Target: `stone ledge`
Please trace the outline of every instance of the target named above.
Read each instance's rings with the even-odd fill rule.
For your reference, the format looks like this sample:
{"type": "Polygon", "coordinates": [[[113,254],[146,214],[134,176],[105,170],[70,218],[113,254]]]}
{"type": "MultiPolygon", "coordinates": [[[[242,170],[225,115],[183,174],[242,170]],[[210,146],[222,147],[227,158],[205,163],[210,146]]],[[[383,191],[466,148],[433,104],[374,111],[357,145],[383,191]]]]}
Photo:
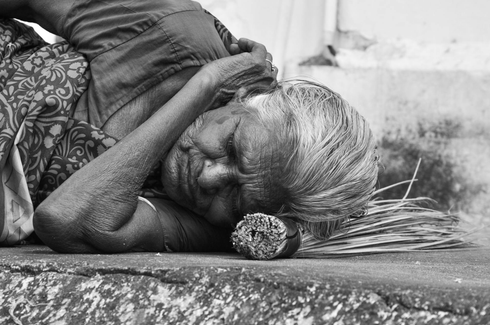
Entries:
{"type": "Polygon", "coordinates": [[[233,254],[152,254],[146,253],[115,255],[57,255],[44,247],[0,248],[0,324],[36,323],[41,324],[141,324],[145,323],[226,324],[260,323],[279,324],[306,324],[334,322],[372,324],[391,322],[395,324],[420,323],[482,324],[490,323],[490,280],[488,276],[490,261],[490,249],[483,249],[468,251],[377,255],[354,258],[319,260],[290,259],[270,261],[250,261],[233,254]]]}

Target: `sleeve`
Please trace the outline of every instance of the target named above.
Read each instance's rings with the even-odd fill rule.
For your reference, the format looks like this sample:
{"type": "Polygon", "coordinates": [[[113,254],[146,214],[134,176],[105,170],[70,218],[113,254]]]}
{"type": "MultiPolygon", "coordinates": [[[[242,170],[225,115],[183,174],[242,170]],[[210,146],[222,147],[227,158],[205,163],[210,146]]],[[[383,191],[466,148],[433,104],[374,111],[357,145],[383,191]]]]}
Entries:
{"type": "Polygon", "coordinates": [[[212,225],[203,218],[184,208],[171,201],[159,199],[150,199],[148,200],[141,198],[149,204],[159,213],[164,233],[165,247],[167,251],[174,252],[226,252],[233,251],[232,244],[230,238],[232,229],[221,228],[212,225]]]}
{"type": "Polygon", "coordinates": [[[177,72],[189,67],[200,67],[207,63],[229,55],[225,42],[232,40],[230,33],[215,18],[204,11],[198,3],[185,0],[141,0],[137,1],[127,0],[110,1],[96,0],[76,0],[62,25],[62,35],[81,53],[86,56],[90,64],[92,77],[90,87],[79,102],[77,109],[88,112],[86,121],[98,127],[102,127],[107,119],[121,107],[177,72]]]}

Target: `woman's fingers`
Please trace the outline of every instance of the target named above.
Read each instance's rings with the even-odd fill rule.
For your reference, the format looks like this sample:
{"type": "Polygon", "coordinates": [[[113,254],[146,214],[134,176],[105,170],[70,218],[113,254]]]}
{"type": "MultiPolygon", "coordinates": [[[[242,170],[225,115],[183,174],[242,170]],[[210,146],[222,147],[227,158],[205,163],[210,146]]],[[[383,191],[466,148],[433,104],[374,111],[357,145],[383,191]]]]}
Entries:
{"type": "Polygon", "coordinates": [[[230,45],[230,54],[235,55],[243,53],[251,53],[257,57],[257,59],[264,60],[270,64],[271,64],[271,70],[274,71],[272,62],[273,60],[272,54],[268,52],[265,46],[257,42],[245,38],[241,38],[238,42],[230,45]]]}
{"type": "Polygon", "coordinates": [[[239,39],[237,44],[242,52],[246,52],[258,55],[259,56],[264,59],[266,58],[268,52],[267,51],[265,46],[264,45],[246,38],[243,38],[239,39]]]}
{"type": "Polygon", "coordinates": [[[275,84],[277,77],[278,71],[277,67],[273,63],[273,58],[272,54],[268,52],[265,46],[261,44],[251,40],[245,38],[241,38],[237,44],[242,52],[247,52],[251,53],[254,58],[255,62],[257,62],[265,68],[265,73],[271,76],[274,80],[273,84],[275,84]]]}
{"type": "Polygon", "coordinates": [[[272,62],[273,61],[273,57],[271,53],[267,52],[266,59],[272,62]]]}
{"type": "Polygon", "coordinates": [[[272,75],[275,78],[273,79],[277,79],[278,70],[277,66],[274,65],[273,60],[272,54],[268,52],[265,60],[266,60],[267,63],[269,68],[271,69],[272,75]]]}
{"type": "Polygon", "coordinates": [[[272,72],[272,76],[274,79],[275,80],[274,84],[277,83],[278,68],[275,66],[274,65],[274,70],[272,72]]]}
{"type": "Polygon", "coordinates": [[[231,44],[230,49],[230,54],[235,55],[245,53],[250,53],[254,58],[255,62],[257,62],[261,65],[265,63],[264,69],[268,72],[270,71],[270,75],[275,79],[277,78],[278,71],[277,67],[273,63],[273,58],[272,54],[268,52],[265,46],[259,43],[249,39],[245,38],[240,38],[237,43],[231,44]]]}
{"type": "Polygon", "coordinates": [[[230,45],[230,54],[235,55],[243,53],[250,53],[260,48],[261,47],[266,47],[261,44],[246,38],[240,38],[237,42],[230,45]]]}
{"type": "Polygon", "coordinates": [[[234,43],[230,45],[229,49],[229,53],[232,55],[236,55],[242,53],[240,49],[240,48],[237,43],[234,43]]]}
{"type": "Polygon", "coordinates": [[[218,94],[215,107],[226,103],[238,92],[238,98],[243,92],[256,91],[261,91],[277,84],[276,78],[277,74],[277,69],[272,62],[273,58],[264,45],[248,39],[242,38],[237,42],[229,45],[229,49],[230,57],[220,59],[206,65],[206,69],[209,73],[211,83],[215,84],[218,90],[218,94]]]}

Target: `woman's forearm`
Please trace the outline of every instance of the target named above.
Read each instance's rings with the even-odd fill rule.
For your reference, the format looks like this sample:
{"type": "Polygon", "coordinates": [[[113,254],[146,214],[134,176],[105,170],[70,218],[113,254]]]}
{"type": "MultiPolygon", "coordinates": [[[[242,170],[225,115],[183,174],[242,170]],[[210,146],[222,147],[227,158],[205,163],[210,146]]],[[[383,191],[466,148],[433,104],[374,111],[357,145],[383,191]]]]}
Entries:
{"type": "Polygon", "coordinates": [[[182,90],[155,113],[152,117],[106,152],[99,156],[68,179],[37,208],[34,219],[35,229],[41,239],[54,249],[68,241],[90,242],[90,246],[99,241],[86,238],[103,236],[122,228],[132,218],[137,206],[137,195],[148,174],[158,161],[163,158],[177,138],[200,114],[213,105],[216,91],[212,81],[205,72],[200,72],[185,85],[182,90]]]}
{"type": "Polygon", "coordinates": [[[147,238],[151,237],[157,238],[161,230],[155,226],[155,217],[149,222],[132,216],[142,216],[137,209],[137,194],[150,171],[166,154],[178,137],[200,114],[229,100],[241,87],[252,87],[258,83],[269,84],[274,81],[274,73],[266,63],[267,52],[264,46],[246,39],[241,39],[235,46],[240,49],[232,56],[215,61],[206,65],[172,98],[145,122],[107,151],[95,159],[69,178],[37,208],[34,217],[34,228],[40,238],[53,249],[66,252],[92,252],[96,251],[113,252],[129,250],[133,247],[143,247],[148,250],[159,249],[147,238]],[[120,239],[133,235],[137,237],[131,239],[132,247],[127,247],[120,239]],[[107,245],[115,245],[108,249],[107,245]],[[68,249],[66,243],[71,245],[68,249]]]}

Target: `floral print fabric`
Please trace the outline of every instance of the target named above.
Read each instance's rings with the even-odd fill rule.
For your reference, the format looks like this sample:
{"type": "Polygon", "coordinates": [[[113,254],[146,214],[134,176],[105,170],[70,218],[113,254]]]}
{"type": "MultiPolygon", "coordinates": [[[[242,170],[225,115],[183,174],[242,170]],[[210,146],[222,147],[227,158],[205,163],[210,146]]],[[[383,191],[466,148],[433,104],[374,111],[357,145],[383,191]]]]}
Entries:
{"type": "Polygon", "coordinates": [[[50,161],[53,152],[64,135],[75,102],[86,87],[89,76],[85,59],[77,53],[66,43],[48,45],[30,28],[15,20],[0,20],[0,169],[2,173],[0,204],[0,244],[5,245],[15,244],[27,237],[32,231],[32,218],[34,207],[39,203],[35,200],[42,176],[50,161]]]}
{"type": "Polygon", "coordinates": [[[115,144],[116,140],[91,125],[71,118],[76,101],[86,89],[90,75],[86,60],[67,43],[47,44],[30,28],[13,20],[0,20],[0,169],[1,173],[0,200],[0,245],[12,245],[20,242],[33,232],[32,219],[34,208],[48,195],[73,173],[108,148],[115,144]]]}
{"type": "MultiPolygon", "coordinates": [[[[33,232],[32,221],[34,210],[40,203],[74,173],[115,144],[117,140],[93,125],[72,118],[76,102],[87,88],[90,78],[88,62],[67,43],[47,44],[29,27],[10,19],[0,19],[0,246],[19,244],[33,232]]],[[[166,198],[160,179],[160,168],[158,165],[147,179],[140,193],[141,196],[166,198]]]]}

